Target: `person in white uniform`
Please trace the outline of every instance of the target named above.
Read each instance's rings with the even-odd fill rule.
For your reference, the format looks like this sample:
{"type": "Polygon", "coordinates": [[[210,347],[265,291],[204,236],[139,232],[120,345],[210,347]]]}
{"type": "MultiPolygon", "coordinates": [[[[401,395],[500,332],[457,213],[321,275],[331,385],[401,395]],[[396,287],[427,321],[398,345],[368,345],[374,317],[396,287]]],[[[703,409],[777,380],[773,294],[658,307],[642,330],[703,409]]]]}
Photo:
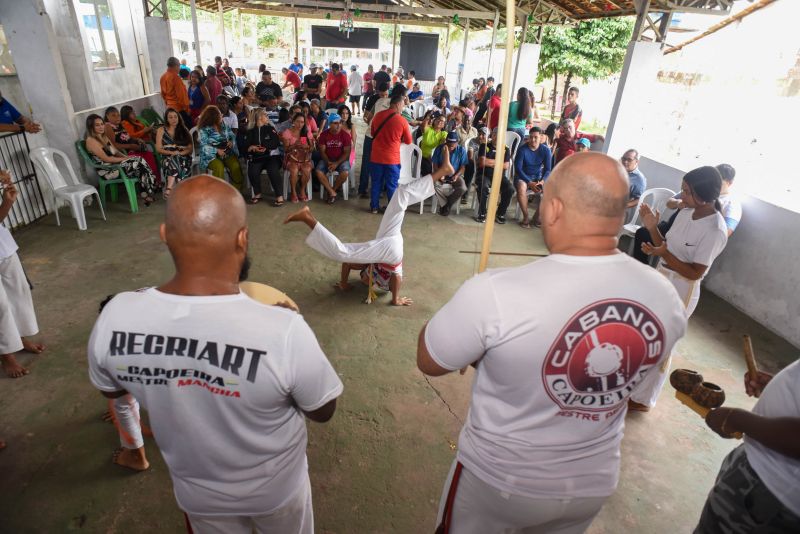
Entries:
{"type": "Polygon", "coordinates": [[[419,333],[417,367],[426,375],[439,376],[471,365],[476,368],[468,416],[459,438],[458,451],[442,493],[438,522],[442,534],[504,534],[530,532],[567,534],[584,532],[610,495],[614,493],[619,477],[620,450],[628,399],[659,366],[685,332],[686,318],[675,290],[661,275],[617,250],[616,237],[623,224],[629,189],[627,175],[620,163],[601,153],[587,152],[573,155],[558,165],[545,183],[541,208],[542,231],[550,256],[518,268],[489,270],[468,280],[419,333]]]}
{"type": "Polygon", "coordinates": [[[760,398],[751,412],[736,408],[723,407],[710,411],[706,418],[707,425],[724,438],[731,438],[733,433],[740,432],[745,434],[744,443],[736,448],[724,459],[715,483],[708,496],[694,534],[719,534],[760,532],[781,533],[800,532],[800,361],[796,361],[774,376],[759,370],[757,376],[745,373],[745,388],[748,395],[760,398]]]}
{"type": "MultiPolygon", "coordinates": [[[[19,378],[30,373],[29,370],[16,361],[15,353],[23,350],[37,354],[43,352],[45,346],[28,339],[38,333],[38,326],[29,285],[17,253],[18,247],[9,230],[0,224],[0,363],[9,378],[19,378]]],[[[2,198],[0,205],[0,223],[8,216],[18,195],[17,190],[8,171],[0,170],[0,191],[2,198]]]]}
{"type": "MultiPolygon", "coordinates": [[[[90,381],[108,398],[119,398],[129,393],[147,409],[154,435],[171,475],[177,501],[194,533],[250,534],[254,531],[313,534],[313,517],[306,451],[306,418],[322,423],[332,418],[343,385],[321,349],[310,327],[299,313],[280,307],[261,304],[240,291],[238,281],[246,277],[248,237],[244,199],[231,185],[204,174],[181,182],[172,194],[160,232],[175,262],[175,276],[159,287],[117,294],[104,308],[93,329],[88,347],[90,381]],[[237,321],[221,321],[232,316],[237,321]]],[[[139,425],[127,425],[126,432],[135,436],[139,425]]]]}
{"type": "MultiPolygon", "coordinates": [[[[722,185],[721,175],[715,167],[705,166],[691,171],[684,176],[681,192],[681,201],[685,208],[678,213],[666,235],[662,236],[657,226],[660,215],[644,203],[640,209],[640,215],[652,238],[652,243],[646,242],[642,244],[642,252],[660,257],[657,268],[675,287],[684,305],[687,319],[693,314],[699,300],[701,283],[715,259],[724,250],[728,237],[728,229],[718,201],[722,185]]],[[[633,395],[630,408],[639,411],[647,411],[655,406],[658,395],[670,369],[668,359],[658,374],[653,374],[648,378],[658,386],[649,389],[651,396],[633,395]]]]}
{"type": "Polygon", "coordinates": [[[283,224],[294,222],[304,222],[311,230],[306,239],[306,244],[327,258],[342,263],[341,281],[335,286],[341,289],[349,289],[348,277],[351,270],[360,270],[362,282],[369,285],[370,281],[380,289],[392,292],[392,305],[404,306],[411,305],[413,301],[409,298],[399,296],[402,279],[403,239],[401,231],[406,209],[409,205],[420,202],[434,194],[434,183],[453,173],[453,168],[449,161],[449,154],[446,145],[443,149],[443,164],[432,174],[400,184],[387,206],[375,238],[369,242],[345,243],[317,221],[307,206],[287,217],[283,224]]]}

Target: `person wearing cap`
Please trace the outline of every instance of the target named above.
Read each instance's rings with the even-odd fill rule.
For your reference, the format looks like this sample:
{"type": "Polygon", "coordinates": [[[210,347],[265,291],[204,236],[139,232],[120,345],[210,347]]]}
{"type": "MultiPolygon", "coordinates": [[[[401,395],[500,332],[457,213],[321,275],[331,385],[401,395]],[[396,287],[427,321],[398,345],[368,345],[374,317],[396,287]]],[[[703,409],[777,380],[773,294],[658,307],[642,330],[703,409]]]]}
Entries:
{"type": "Polygon", "coordinates": [[[280,86],[272,80],[270,71],[266,70],[262,73],[262,81],[257,84],[255,89],[257,96],[267,92],[271,92],[275,96],[278,98],[282,98],[283,94],[280,86]]]}
{"type": "Polygon", "coordinates": [[[337,108],[339,104],[344,102],[348,87],[348,80],[346,75],[340,71],[340,65],[336,63],[331,63],[331,72],[328,77],[326,84],[325,97],[325,109],[337,108]]]}
{"type": "Polygon", "coordinates": [[[453,169],[453,174],[444,177],[441,181],[437,181],[434,185],[435,193],[441,206],[439,214],[443,216],[448,216],[453,205],[461,199],[468,190],[464,180],[464,174],[468,160],[466,149],[460,144],[458,134],[454,131],[450,131],[446,138],[446,144],[435,149],[431,158],[432,166],[434,172],[442,166],[444,155],[444,146],[449,154],[449,162],[453,169]]]}
{"type": "Polygon", "coordinates": [[[314,63],[312,63],[309,68],[311,72],[303,78],[303,82],[302,89],[305,93],[308,99],[319,98],[323,81],[322,77],[318,72],[318,66],[314,63]]]}
{"type": "Polygon", "coordinates": [[[528,214],[528,195],[533,194],[535,209],[533,220],[534,226],[540,226],[539,215],[539,205],[543,188],[543,182],[546,181],[551,171],[552,154],[546,143],[542,143],[543,132],[539,127],[535,126],[529,130],[527,142],[521,146],[517,152],[514,163],[515,173],[514,185],[517,192],[517,198],[523,217],[519,224],[523,228],[530,228],[530,220],[528,214]]]}
{"type": "Polygon", "coordinates": [[[586,152],[590,151],[591,143],[588,139],[584,138],[580,138],[576,143],[576,152],[580,153],[581,152],[586,152]]]}
{"type": "Polygon", "coordinates": [[[349,162],[352,143],[352,137],[342,129],[342,119],[340,115],[334,112],[328,116],[328,128],[320,134],[317,143],[320,159],[315,168],[315,175],[328,194],[328,203],[333,204],[337,198],[337,191],[342,185],[347,183],[350,170],[349,162]],[[330,185],[329,175],[336,176],[334,184],[330,185]]]}
{"type": "Polygon", "coordinates": [[[302,84],[302,80],[301,79],[296,72],[292,71],[285,67],[281,69],[284,76],[285,82],[281,89],[284,89],[291,85],[295,92],[299,90],[302,84]]]}
{"type": "Polygon", "coordinates": [[[351,65],[351,72],[348,78],[348,85],[349,101],[355,113],[360,115],[361,111],[361,107],[360,106],[362,93],[363,79],[362,75],[359,73],[356,65],[351,65]]]}

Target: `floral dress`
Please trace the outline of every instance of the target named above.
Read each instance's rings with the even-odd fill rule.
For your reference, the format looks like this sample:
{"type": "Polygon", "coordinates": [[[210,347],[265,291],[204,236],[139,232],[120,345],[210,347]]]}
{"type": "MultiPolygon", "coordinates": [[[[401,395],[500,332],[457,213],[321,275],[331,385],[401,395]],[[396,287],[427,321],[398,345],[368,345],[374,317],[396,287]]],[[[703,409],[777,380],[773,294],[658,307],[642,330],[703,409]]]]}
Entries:
{"type": "Polygon", "coordinates": [[[228,125],[223,122],[219,131],[210,126],[201,128],[199,131],[198,139],[200,146],[200,169],[207,169],[209,164],[217,157],[217,149],[224,148],[226,151],[225,157],[232,155],[238,156],[238,150],[234,133],[228,125]],[[232,148],[226,148],[227,142],[231,142],[232,148]]]}
{"type": "MultiPolygon", "coordinates": [[[[143,159],[149,167],[151,171],[151,174],[155,174],[157,183],[160,183],[160,175],[159,168],[156,162],[153,152],[145,150],[127,150],[128,156],[137,156],[143,159]]],[[[116,144],[128,144],[137,143],[137,140],[132,137],[121,124],[115,125],[109,122],[108,124],[111,126],[114,132],[114,140],[116,144]]]]}
{"type": "MultiPolygon", "coordinates": [[[[162,159],[161,163],[163,176],[174,176],[176,181],[180,181],[191,176],[192,155],[162,155],[162,159]]],[[[162,134],[162,144],[164,149],[185,149],[186,145],[178,145],[169,134],[165,127],[162,134]]]]}
{"type": "MultiPolygon", "coordinates": [[[[130,178],[138,180],[143,193],[152,196],[155,191],[155,186],[156,178],[149,166],[140,156],[128,156],[125,160],[118,164],[109,164],[103,161],[93,153],[87,151],[93,162],[101,166],[114,165],[113,169],[99,168],[95,169],[101,178],[108,180],[117,179],[119,176],[119,171],[116,167],[122,168],[126,175],[130,178]]],[[[110,142],[102,149],[107,156],[118,156],[123,155],[113,147],[110,142]]]]}

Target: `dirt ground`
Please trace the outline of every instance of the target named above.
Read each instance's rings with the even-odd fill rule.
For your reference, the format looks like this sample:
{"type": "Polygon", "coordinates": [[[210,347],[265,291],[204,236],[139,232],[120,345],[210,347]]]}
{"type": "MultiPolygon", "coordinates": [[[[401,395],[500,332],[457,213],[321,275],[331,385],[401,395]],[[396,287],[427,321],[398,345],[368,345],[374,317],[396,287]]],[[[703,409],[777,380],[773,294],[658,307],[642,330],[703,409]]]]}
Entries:
{"type": "MultiPolygon", "coordinates": [[[[275,208],[263,203],[248,207],[253,265],[249,279],[280,287],[296,301],[346,386],[335,417],[325,426],[309,422],[309,458],[317,532],[326,533],[432,533],[438,501],[468,406],[472,373],[427,380],[415,367],[416,338],[420,328],[463,282],[477,271],[478,256],[459,252],[479,250],[482,226],[472,222],[470,209],[450,218],[410,210],[405,221],[404,293],[416,301],[411,308],[392,307],[386,294],[373,305],[364,305],[364,287],[341,295],[332,289],[340,268],[304,246],[305,226],[279,224],[293,207],[275,208]]],[[[0,532],[19,533],[93,532],[104,533],[185,532],[183,518],[173,499],[170,477],[152,438],[146,442],[152,469],[138,475],[111,464],[110,457],[118,442],[114,428],[100,420],[107,403],[88,381],[85,347],[101,301],[108,294],[159,284],[172,275],[172,262],[158,235],[164,201],[131,215],[121,202],[110,205],[108,222],[103,222],[94,208],[89,209],[89,231],[79,232],[68,215],[59,229],[52,215],[16,234],[26,271],[35,285],[34,298],[47,353],[20,358],[33,372],[22,380],[0,379],[0,434],[9,444],[0,454],[0,532]]],[[[668,533],[692,531],[723,456],[738,444],[714,436],[699,417],[676,402],[668,385],[653,413],[628,416],[620,486],[589,530],[592,534],[628,532],[668,533]]],[[[706,291],[691,322],[688,337],[679,344],[673,367],[692,367],[727,389],[730,405],[748,407],[754,403],[742,391],[741,333],[751,333],[763,368],[776,370],[796,358],[798,351],[706,291]]],[[[367,201],[353,199],[328,206],[316,199],[310,204],[320,220],[345,240],[356,241],[372,238],[380,217],[366,213],[367,201]]],[[[523,230],[512,222],[496,229],[493,251],[545,253],[539,230],[523,230]]],[[[531,258],[493,257],[491,267],[520,265],[531,258]]],[[[539,306],[532,291],[529,305],[539,306]]]]}

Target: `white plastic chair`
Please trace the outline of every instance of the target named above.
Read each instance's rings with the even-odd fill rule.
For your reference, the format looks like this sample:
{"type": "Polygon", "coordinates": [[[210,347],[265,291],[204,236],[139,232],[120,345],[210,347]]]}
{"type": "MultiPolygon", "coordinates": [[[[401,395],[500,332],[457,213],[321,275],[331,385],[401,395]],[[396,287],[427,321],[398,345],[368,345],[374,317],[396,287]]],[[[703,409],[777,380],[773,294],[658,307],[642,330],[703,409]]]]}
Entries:
{"type": "Polygon", "coordinates": [[[424,116],[426,109],[426,104],[422,101],[416,101],[411,103],[412,115],[416,120],[420,120],[424,116]]]}
{"type": "MultiPolygon", "coordinates": [[[[349,200],[349,195],[350,173],[348,176],[348,182],[344,183],[341,187],[344,200],[349,200]]],[[[334,185],[339,175],[339,171],[325,173],[331,187],[334,185]]],[[[324,187],[320,186],[319,198],[322,200],[326,191],[324,187]]]]}
{"type": "Polygon", "coordinates": [[[333,113],[338,113],[337,108],[330,108],[325,110],[326,116],[330,116],[333,113]]]}
{"type": "Polygon", "coordinates": [[[31,150],[29,156],[33,164],[45,177],[53,193],[53,204],[58,226],[60,226],[59,207],[59,200],[65,201],[70,205],[72,216],[76,219],[79,230],[87,230],[87,225],[83,201],[87,197],[96,196],[103,220],[107,220],[104,211],[97,189],[91,185],[80,182],[77,177],[66,154],[54,148],[40,147],[31,150]],[[70,175],[70,180],[67,180],[56,165],[55,156],[61,157],[70,175]]]}
{"type": "MultiPolygon", "coordinates": [[[[288,170],[284,170],[284,197],[285,201],[289,202],[291,198],[290,183],[290,174],[288,170]]],[[[306,195],[309,200],[313,199],[312,182],[310,179],[306,187],[306,195]]],[[[298,184],[300,181],[298,175],[298,184]]]]}
{"type": "Polygon", "coordinates": [[[668,200],[675,196],[675,192],[666,188],[653,188],[645,191],[640,198],[635,210],[635,212],[631,222],[623,225],[620,237],[625,236],[630,237],[630,243],[628,249],[628,254],[632,256],[635,239],[634,237],[637,230],[641,227],[640,220],[639,209],[643,203],[649,205],[654,212],[657,211],[661,214],[662,220],[666,212],[666,205],[668,200]]]}
{"type": "MultiPolygon", "coordinates": [[[[399,183],[406,182],[419,178],[421,175],[421,170],[422,152],[420,147],[416,144],[411,145],[401,144],[400,151],[401,167],[400,172],[399,183]]],[[[420,214],[424,213],[424,205],[426,198],[420,202],[420,214]]]]}
{"type": "Polygon", "coordinates": [[[199,165],[200,165],[199,149],[198,136],[198,128],[199,127],[195,126],[190,129],[190,134],[193,144],[192,162],[191,164],[192,176],[200,173],[199,165]]]}

